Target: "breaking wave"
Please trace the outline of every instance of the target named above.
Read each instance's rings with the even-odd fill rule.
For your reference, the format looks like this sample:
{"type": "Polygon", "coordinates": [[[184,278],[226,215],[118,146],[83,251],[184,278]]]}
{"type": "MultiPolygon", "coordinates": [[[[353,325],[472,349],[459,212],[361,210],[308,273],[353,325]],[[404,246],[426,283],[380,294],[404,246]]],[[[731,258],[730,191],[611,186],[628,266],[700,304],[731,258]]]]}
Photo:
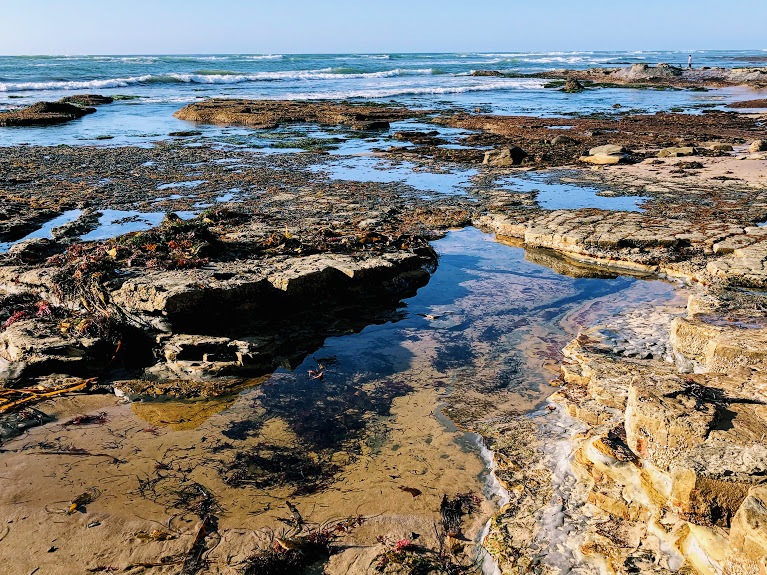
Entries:
{"type": "Polygon", "coordinates": [[[424,69],[397,69],[374,72],[361,72],[351,68],[326,68],[318,70],[309,70],[262,72],[247,74],[225,71],[200,71],[203,73],[175,73],[156,75],[145,75],[120,78],[73,81],[23,82],[0,82],[0,92],[97,89],[120,88],[135,85],[160,83],[171,84],[177,83],[216,84],[234,84],[248,82],[298,80],[314,80],[346,78],[350,79],[381,78],[403,76],[439,74],[442,72],[430,68],[424,69]]]}
{"type": "Polygon", "coordinates": [[[344,91],[310,92],[294,93],[282,95],[280,98],[301,100],[322,99],[371,98],[383,98],[408,95],[438,95],[500,90],[533,90],[543,88],[545,82],[536,80],[505,80],[507,81],[489,82],[457,86],[397,86],[381,88],[344,91]]]}

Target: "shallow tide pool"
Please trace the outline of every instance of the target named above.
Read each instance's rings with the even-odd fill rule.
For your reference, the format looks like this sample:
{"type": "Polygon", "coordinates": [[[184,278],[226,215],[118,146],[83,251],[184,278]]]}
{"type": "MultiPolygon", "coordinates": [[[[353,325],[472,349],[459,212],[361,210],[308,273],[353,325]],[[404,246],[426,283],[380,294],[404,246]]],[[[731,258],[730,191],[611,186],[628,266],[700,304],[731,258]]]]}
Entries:
{"type": "Polygon", "coordinates": [[[642,303],[670,300],[674,285],[609,274],[594,274],[585,268],[573,268],[546,252],[530,252],[495,241],[493,237],[470,228],[452,232],[434,244],[441,261],[430,282],[396,309],[382,310],[378,320],[356,333],[327,338],[322,346],[293,368],[286,367],[246,385],[238,394],[216,399],[130,402],[104,395],[74,397],[40,405],[43,410],[58,416],[58,422],[39,427],[3,445],[0,508],[12,525],[3,544],[28,549],[32,568],[42,561],[57,561],[67,569],[83,540],[95,562],[118,565],[155,560],[177,545],[186,550],[197,526],[193,504],[201,489],[215,498],[220,540],[210,558],[230,559],[263,542],[264,531],[285,532],[290,513],[285,500],[296,506],[306,520],[317,523],[360,514],[370,519],[354,536],[354,543],[333,560],[337,573],[358,573],[382,534],[403,538],[418,534],[423,545],[436,545],[433,534],[443,496],[471,492],[480,496],[482,506],[465,523],[465,536],[476,542],[497,501],[497,493],[475,434],[465,431],[500,414],[531,412],[552,392],[547,382],[557,374],[562,348],[580,328],[642,303]],[[98,495],[83,513],[66,515],[67,502],[88,489],[98,495]],[[103,424],[83,426],[62,424],[79,413],[105,413],[103,424]],[[159,524],[175,536],[164,543],[140,541],[136,533],[153,531],[159,524]],[[53,544],[62,551],[55,558],[45,554],[53,544]]]}

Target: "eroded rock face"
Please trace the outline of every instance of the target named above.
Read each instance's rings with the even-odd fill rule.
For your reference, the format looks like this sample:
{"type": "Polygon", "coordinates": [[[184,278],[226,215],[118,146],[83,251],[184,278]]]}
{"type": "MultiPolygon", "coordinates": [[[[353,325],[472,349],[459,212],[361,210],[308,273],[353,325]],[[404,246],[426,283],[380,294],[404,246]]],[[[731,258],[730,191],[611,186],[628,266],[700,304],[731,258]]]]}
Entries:
{"type": "Polygon", "coordinates": [[[606,267],[648,273],[664,273],[673,277],[682,276],[694,281],[758,288],[767,287],[767,228],[752,226],[745,227],[725,221],[694,222],[679,218],[649,217],[645,214],[633,212],[611,212],[593,209],[551,211],[543,214],[506,208],[503,212],[489,214],[476,220],[476,225],[493,231],[500,235],[520,239],[527,248],[546,248],[577,260],[606,267]]]}
{"type": "Polygon", "coordinates": [[[615,78],[633,82],[675,78],[682,76],[682,70],[683,69],[662,63],[654,67],[647,64],[634,64],[627,68],[616,71],[611,76],[615,78]]]}
{"type": "Polygon", "coordinates": [[[0,113],[0,126],[15,126],[48,125],[67,122],[95,112],[95,108],[89,108],[63,102],[39,102],[24,109],[0,113]]]}
{"type": "MultiPolygon", "coordinates": [[[[130,330],[143,334],[141,339],[131,338],[132,346],[147,347],[140,355],[152,353],[160,361],[150,368],[154,379],[204,381],[222,377],[258,375],[317,347],[335,329],[360,329],[372,320],[366,319],[427,283],[435,260],[433,254],[417,255],[411,252],[396,252],[364,257],[341,254],[318,254],[301,258],[210,263],[206,268],[147,272],[116,281],[103,300],[111,316],[118,317],[130,330]],[[333,311],[340,306],[347,310],[348,320],[333,311]],[[369,307],[367,316],[361,309],[369,307]]],[[[109,362],[110,344],[98,337],[79,337],[75,328],[57,335],[54,321],[38,326],[35,319],[22,319],[0,333],[0,357],[5,360],[0,379],[6,387],[45,373],[86,375],[109,362]]],[[[78,303],[55,300],[55,268],[23,273],[5,267],[6,275],[0,278],[0,289],[15,290],[22,294],[35,289],[33,300],[43,297],[64,305],[78,303]]],[[[121,346],[129,345],[124,336],[121,346]]]]}
{"type": "Polygon", "coordinates": [[[767,565],[767,486],[762,485],[751,489],[735,516],[733,520],[725,562],[725,572],[734,575],[763,573],[767,565]]]}
{"type": "Polygon", "coordinates": [[[7,383],[52,373],[63,373],[73,375],[85,375],[106,364],[104,344],[97,338],[49,334],[43,337],[34,319],[26,319],[15,322],[0,333],[0,387],[4,387],[7,383]]]}
{"type": "Polygon", "coordinates": [[[601,531],[581,533],[585,545],[581,551],[619,572],[635,557],[636,549],[648,546],[654,535],[663,538],[666,551],[678,555],[675,571],[684,565],[701,574],[745,573],[756,575],[764,567],[767,554],[767,515],[763,483],[767,465],[767,368],[754,352],[765,349],[762,331],[767,318],[762,312],[737,315],[756,296],[732,295],[723,290],[694,295],[690,300],[688,317],[669,321],[669,341],[685,370],[694,364],[700,373],[682,373],[677,365],[655,359],[628,358],[617,354],[611,339],[600,338],[600,332],[615,333],[610,326],[585,332],[565,349],[567,359],[562,372],[563,385],[553,398],[571,414],[587,423],[590,429],[575,440],[574,471],[590,490],[585,499],[605,522],[620,522],[636,530],[637,540],[617,547],[600,544],[601,531]],[[662,532],[652,531],[649,526],[663,524],[662,532]]]}
{"type": "Polygon", "coordinates": [[[767,329],[759,324],[748,324],[746,319],[739,325],[737,320],[730,322],[720,322],[724,325],[713,324],[707,316],[703,315],[697,317],[676,319],[672,327],[672,341],[678,352],[702,366],[707,371],[717,373],[728,373],[740,367],[751,367],[761,370],[767,369],[767,329]]]}

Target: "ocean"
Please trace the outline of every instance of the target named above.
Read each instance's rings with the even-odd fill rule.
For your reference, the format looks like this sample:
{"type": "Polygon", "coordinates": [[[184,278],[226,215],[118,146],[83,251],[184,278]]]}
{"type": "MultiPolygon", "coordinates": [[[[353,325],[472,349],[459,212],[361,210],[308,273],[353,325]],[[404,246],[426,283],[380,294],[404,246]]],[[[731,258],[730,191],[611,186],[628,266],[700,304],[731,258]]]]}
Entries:
{"type": "MultiPolygon", "coordinates": [[[[543,52],[404,54],[243,55],[45,56],[0,57],[0,110],[14,109],[42,100],[54,100],[76,93],[94,93],[126,97],[79,121],[60,126],[41,128],[5,129],[0,133],[0,145],[34,144],[105,145],[147,145],[172,131],[190,129],[188,124],[172,117],[173,112],[188,103],[211,97],[285,99],[343,99],[399,103],[407,106],[432,109],[461,108],[504,114],[529,114],[547,117],[573,114],[615,113],[614,104],[621,104],[621,109],[648,112],[674,108],[691,112],[716,105],[725,98],[738,99],[738,89],[712,90],[707,92],[665,91],[661,98],[656,91],[617,89],[596,90],[573,96],[545,87],[546,81],[530,78],[472,77],[472,70],[497,70],[522,74],[562,68],[617,67],[638,63],[686,65],[688,52],[634,51],[630,52],[543,52]]],[[[767,51],[693,51],[693,65],[728,67],[763,65],[767,51]]],[[[219,128],[204,128],[204,137],[217,138],[223,133],[219,128]]]]}

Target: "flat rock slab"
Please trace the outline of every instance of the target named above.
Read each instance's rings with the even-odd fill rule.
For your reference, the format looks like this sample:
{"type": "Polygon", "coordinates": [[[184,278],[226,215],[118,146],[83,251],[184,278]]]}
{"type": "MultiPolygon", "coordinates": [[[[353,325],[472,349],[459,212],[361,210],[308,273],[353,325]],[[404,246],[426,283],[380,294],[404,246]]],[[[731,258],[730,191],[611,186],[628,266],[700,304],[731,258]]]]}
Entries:
{"type": "Polygon", "coordinates": [[[179,119],[200,123],[224,125],[240,125],[258,129],[275,128],[283,124],[312,122],[327,125],[344,125],[353,129],[366,130],[388,129],[390,122],[426,115],[427,111],[415,111],[400,107],[372,105],[359,105],[331,102],[276,101],[260,100],[212,99],[186,106],[174,114],[179,119]]]}
{"type": "Polygon", "coordinates": [[[68,103],[60,102],[39,102],[26,108],[3,113],[0,113],[0,126],[16,126],[49,125],[67,122],[74,120],[95,112],[95,108],[88,108],[68,103]]]}

